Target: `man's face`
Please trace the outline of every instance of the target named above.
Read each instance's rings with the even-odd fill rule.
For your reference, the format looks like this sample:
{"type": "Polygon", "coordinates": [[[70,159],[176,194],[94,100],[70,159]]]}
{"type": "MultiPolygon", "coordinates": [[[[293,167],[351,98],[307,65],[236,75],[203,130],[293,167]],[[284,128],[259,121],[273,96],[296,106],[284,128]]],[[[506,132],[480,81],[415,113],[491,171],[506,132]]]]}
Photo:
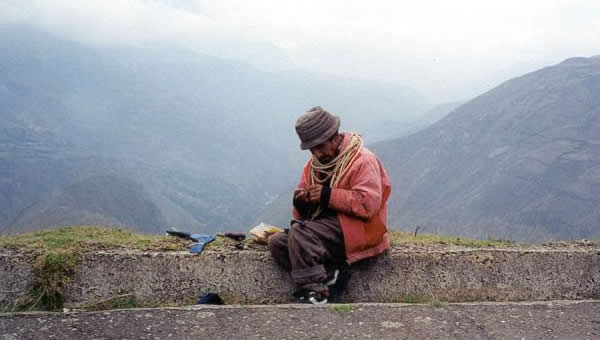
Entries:
{"type": "Polygon", "coordinates": [[[339,147],[343,138],[340,134],[336,134],[336,135],[324,142],[310,149],[311,154],[318,159],[321,164],[326,164],[332,161],[339,153],[339,147]]]}

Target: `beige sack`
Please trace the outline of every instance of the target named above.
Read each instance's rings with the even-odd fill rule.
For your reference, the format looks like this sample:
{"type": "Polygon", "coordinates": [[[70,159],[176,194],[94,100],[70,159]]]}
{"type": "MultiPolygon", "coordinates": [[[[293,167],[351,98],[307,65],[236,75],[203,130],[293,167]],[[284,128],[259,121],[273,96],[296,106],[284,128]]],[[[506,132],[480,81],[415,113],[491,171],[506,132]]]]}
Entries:
{"type": "Polygon", "coordinates": [[[249,232],[253,237],[255,242],[267,244],[268,242],[268,238],[272,235],[284,231],[283,229],[278,227],[262,223],[252,228],[249,232]]]}

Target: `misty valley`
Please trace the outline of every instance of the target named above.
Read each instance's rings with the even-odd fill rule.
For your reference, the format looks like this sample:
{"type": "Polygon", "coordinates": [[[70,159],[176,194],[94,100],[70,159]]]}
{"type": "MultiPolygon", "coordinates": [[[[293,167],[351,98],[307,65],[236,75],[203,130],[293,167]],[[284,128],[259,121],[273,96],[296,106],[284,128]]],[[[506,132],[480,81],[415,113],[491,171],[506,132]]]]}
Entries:
{"type": "Polygon", "coordinates": [[[600,57],[571,58],[499,84],[471,100],[435,104],[413,88],[299,71],[266,72],[244,63],[195,53],[174,46],[130,47],[93,47],[25,26],[7,26],[0,30],[0,158],[0,233],[11,234],[57,226],[76,225],[127,226],[146,233],[161,233],[170,227],[197,232],[245,231],[262,221],[281,226],[290,225],[292,191],[310,154],[300,151],[294,125],[297,115],[316,104],[342,117],[342,130],[360,132],[367,146],[381,158],[392,181],[388,226],[394,229],[413,230],[417,225],[426,232],[486,239],[529,240],[600,238],[600,57]]]}

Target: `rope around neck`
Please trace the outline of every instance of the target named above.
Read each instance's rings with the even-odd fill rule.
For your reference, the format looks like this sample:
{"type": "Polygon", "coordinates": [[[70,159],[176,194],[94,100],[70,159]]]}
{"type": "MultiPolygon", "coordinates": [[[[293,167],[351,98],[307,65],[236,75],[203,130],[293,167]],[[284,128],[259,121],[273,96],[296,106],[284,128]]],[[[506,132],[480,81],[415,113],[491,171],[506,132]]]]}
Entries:
{"type": "MultiPolygon", "coordinates": [[[[316,157],[312,156],[310,170],[310,184],[322,184],[331,179],[330,184],[330,188],[336,188],[340,180],[348,170],[350,165],[356,158],[359,154],[363,144],[363,141],[361,136],[355,133],[351,133],[351,138],[348,144],[344,150],[330,162],[326,164],[321,164],[316,157]]],[[[319,204],[316,210],[311,216],[311,220],[315,219],[324,211],[319,204]]]]}
{"type": "Polygon", "coordinates": [[[356,158],[362,149],[363,141],[361,136],[356,133],[351,133],[351,138],[345,149],[341,152],[330,162],[326,164],[321,164],[315,156],[312,155],[310,173],[310,183],[313,184],[317,183],[320,184],[324,183],[331,179],[330,183],[330,187],[333,188],[337,187],[341,178],[342,178],[349,168],[349,166],[356,158]]]}

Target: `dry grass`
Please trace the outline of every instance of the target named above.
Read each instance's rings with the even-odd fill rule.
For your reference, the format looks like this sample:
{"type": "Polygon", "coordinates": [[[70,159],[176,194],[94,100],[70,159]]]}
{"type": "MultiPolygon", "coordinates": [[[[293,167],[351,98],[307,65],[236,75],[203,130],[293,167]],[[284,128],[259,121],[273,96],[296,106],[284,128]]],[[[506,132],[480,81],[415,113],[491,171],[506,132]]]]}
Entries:
{"type": "MultiPolygon", "coordinates": [[[[185,251],[189,249],[192,241],[170,236],[140,234],[128,229],[97,226],[72,226],[61,228],[0,237],[0,247],[20,251],[41,253],[60,250],[79,252],[105,250],[132,249],[143,251],[185,251]]],[[[504,247],[514,245],[511,241],[499,240],[479,240],[430,234],[417,234],[396,230],[391,230],[390,235],[392,246],[411,245],[451,245],[469,247],[504,247]]],[[[218,235],[215,240],[206,246],[206,250],[231,250],[242,249],[267,250],[265,245],[254,243],[250,238],[240,242],[218,235]]]]}
{"type": "Polygon", "coordinates": [[[349,312],[353,311],[352,310],[352,305],[348,304],[332,304],[330,307],[331,310],[336,312],[337,313],[341,314],[349,312]]]}
{"type": "Polygon", "coordinates": [[[390,239],[392,246],[405,245],[450,245],[468,247],[505,247],[514,245],[514,242],[506,240],[480,240],[451,236],[447,236],[431,234],[417,234],[415,237],[415,233],[396,230],[390,231],[390,239]]]}
{"type": "MultiPolygon", "coordinates": [[[[71,280],[83,252],[105,250],[134,249],[144,251],[170,251],[187,250],[192,242],[178,238],[162,236],[139,234],[127,229],[96,226],[72,226],[63,228],[6,236],[0,236],[0,248],[10,249],[20,252],[35,254],[33,286],[28,294],[13,306],[9,306],[8,311],[39,310],[61,310],[63,305],[65,288],[71,280]]],[[[133,303],[130,297],[108,301],[97,308],[106,308],[106,305],[113,306],[127,306],[133,303]]]]}
{"type": "Polygon", "coordinates": [[[0,248],[5,248],[22,251],[44,252],[58,250],[83,251],[91,251],[117,249],[135,249],[143,251],[170,251],[187,250],[191,242],[175,237],[141,234],[122,228],[113,228],[97,226],[71,226],[62,228],[45,230],[36,232],[5,236],[0,236],[0,248]]]}

